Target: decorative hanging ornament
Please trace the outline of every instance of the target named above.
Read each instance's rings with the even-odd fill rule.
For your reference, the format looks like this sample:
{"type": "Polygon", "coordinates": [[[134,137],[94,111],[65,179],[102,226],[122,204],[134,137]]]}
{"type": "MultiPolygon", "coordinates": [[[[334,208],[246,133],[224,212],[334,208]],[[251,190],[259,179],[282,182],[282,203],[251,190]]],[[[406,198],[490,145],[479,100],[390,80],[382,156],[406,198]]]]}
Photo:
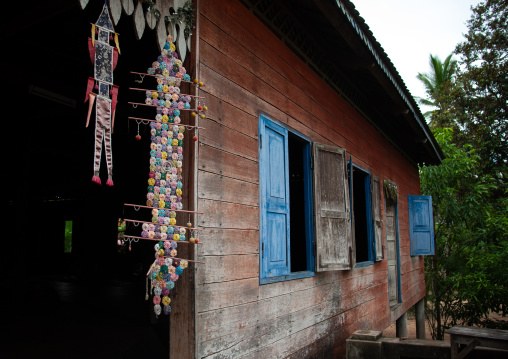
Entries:
{"type": "Polygon", "coordinates": [[[98,19],[91,27],[91,36],[88,40],[88,46],[91,60],[94,65],[94,77],[88,79],[88,84],[85,98],[85,102],[89,100],[89,106],[86,127],[88,127],[91,114],[95,104],[95,141],[94,170],[92,181],[98,184],[102,184],[99,176],[102,150],[104,145],[104,150],[106,154],[106,161],[108,169],[108,178],[106,185],[113,186],[113,168],[111,142],[111,137],[113,130],[115,113],[117,101],[118,86],[113,84],[113,72],[116,66],[119,53],[118,34],[115,33],[106,2],[98,19]],[[110,45],[110,38],[114,40],[116,47],[110,45]],[[97,89],[97,94],[92,91],[97,89]]]}
{"type": "Polygon", "coordinates": [[[172,37],[168,36],[167,41],[161,54],[151,65],[146,73],[155,74],[156,82],[156,88],[152,91],[146,91],[146,104],[156,105],[155,121],[150,122],[151,133],[150,156],[150,169],[148,179],[147,207],[152,207],[152,223],[142,230],[141,236],[148,239],[161,240],[154,247],[155,261],[148,274],[152,284],[154,311],[156,316],[163,312],[167,316],[171,311],[169,293],[188,264],[177,259],[177,242],[185,240],[186,228],[176,224],[176,210],[183,209],[182,200],[182,175],[183,143],[185,127],[180,125],[180,110],[191,100],[180,94],[180,86],[183,76],[186,72],[179,59],[172,41],[172,37]]]}
{"type": "Polygon", "coordinates": [[[137,135],[135,136],[136,140],[139,140],[137,141],[141,140],[141,136],[139,132],[140,124],[140,122],[138,121],[136,121],[138,126],[137,129],[137,135]]]}

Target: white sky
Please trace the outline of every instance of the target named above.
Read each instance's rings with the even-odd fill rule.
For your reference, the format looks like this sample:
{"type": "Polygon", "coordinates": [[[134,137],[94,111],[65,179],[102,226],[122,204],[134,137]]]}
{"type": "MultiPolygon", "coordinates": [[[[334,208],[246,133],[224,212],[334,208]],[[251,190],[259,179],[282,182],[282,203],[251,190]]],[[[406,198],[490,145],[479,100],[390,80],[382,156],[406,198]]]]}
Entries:
{"type": "MultiPolygon", "coordinates": [[[[466,21],[470,19],[473,12],[469,9],[482,1],[478,0],[351,0],[398,71],[413,96],[426,97],[424,88],[416,77],[419,72],[426,73],[430,71],[429,62],[430,54],[437,55],[442,61],[453,51],[458,43],[465,40],[463,34],[467,33],[466,21]]],[[[422,113],[427,109],[422,108],[422,113]]]]}

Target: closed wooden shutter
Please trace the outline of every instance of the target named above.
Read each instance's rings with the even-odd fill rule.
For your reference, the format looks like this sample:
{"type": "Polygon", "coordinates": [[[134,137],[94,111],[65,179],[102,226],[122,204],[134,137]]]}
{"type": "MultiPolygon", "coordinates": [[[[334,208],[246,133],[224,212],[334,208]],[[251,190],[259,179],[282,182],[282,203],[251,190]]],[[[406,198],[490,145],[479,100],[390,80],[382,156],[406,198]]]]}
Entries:
{"type": "Polygon", "coordinates": [[[347,165],[345,150],[335,147],[315,143],[313,147],[314,165],[314,194],[315,216],[316,271],[343,270],[352,269],[354,265],[354,260],[351,230],[351,223],[349,203],[349,195],[346,165],[347,165]]]}
{"type": "Polygon", "coordinates": [[[432,196],[413,196],[409,195],[408,198],[409,222],[410,240],[410,255],[434,255],[434,229],[432,207],[432,196]]]}
{"type": "Polygon", "coordinates": [[[261,198],[260,204],[261,218],[261,278],[268,278],[290,274],[289,221],[289,188],[288,175],[289,171],[288,160],[288,134],[286,129],[268,120],[261,118],[260,125],[260,176],[261,198]]]}
{"type": "Polygon", "coordinates": [[[388,270],[388,298],[390,306],[396,305],[399,301],[399,283],[400,279],[399,270],[399,257],[398,234],[397,203],[391,199],[386,199],[385,215],[386,227],[386,238],[388,270]]]}
{"type": "Polygon", "coordinates": [[[375,260],[379,261],[383,259],[382,234],[381,209],[381,193],[380,182],[379,178],[375,176],[371,176],[371,193],[372,215],[373,229],[375,252],[375,260]]]}

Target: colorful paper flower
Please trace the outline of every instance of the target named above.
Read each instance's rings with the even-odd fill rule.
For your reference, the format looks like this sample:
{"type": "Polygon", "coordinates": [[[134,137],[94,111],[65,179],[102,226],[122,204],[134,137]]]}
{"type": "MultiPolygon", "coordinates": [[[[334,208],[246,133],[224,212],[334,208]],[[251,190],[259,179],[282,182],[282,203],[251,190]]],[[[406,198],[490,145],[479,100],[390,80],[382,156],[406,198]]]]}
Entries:
{"type": "Polygon", "coordinates": [[[162,302],[165,306],[169,305],[171,301],[169,297],[167,296],[165,296],[162,298],[162,302]]]}

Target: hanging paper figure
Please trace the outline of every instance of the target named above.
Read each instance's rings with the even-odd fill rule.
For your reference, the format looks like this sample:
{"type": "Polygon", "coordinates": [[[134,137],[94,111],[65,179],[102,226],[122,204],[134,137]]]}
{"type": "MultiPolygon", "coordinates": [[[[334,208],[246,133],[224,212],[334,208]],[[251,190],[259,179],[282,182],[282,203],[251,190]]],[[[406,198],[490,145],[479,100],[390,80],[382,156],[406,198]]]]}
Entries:
{"type": "Polygon", "coordinates": [[[108,179],[106,183],[109,186],[113,186],[113,182],[112,178],[113,172],[112,149],[111,136],[113,129],[118,90],[118,86],[113,84],[113,71],[116,66],[119,52],[118,39],[118,35],[114,30],[113,26],[106,2],[96,23],[92,25],[91,36],[88,40],[88,46],[91,60],[94,65],[94,78],[89,78],[88,81],[85,102],[89,100],[89,107],[86,125],[88,127],[91,114],[95,104],[95,138],[94,173],[92,179],[94,183],[102,184],[99,176],[103,144],[106,157],[106,161],[108,169],[108,179]],[[110,39],[114,39],[116,47],[110,45],[110,39]],[[97,93],[93,92],[95,89],[97,93]]]}

